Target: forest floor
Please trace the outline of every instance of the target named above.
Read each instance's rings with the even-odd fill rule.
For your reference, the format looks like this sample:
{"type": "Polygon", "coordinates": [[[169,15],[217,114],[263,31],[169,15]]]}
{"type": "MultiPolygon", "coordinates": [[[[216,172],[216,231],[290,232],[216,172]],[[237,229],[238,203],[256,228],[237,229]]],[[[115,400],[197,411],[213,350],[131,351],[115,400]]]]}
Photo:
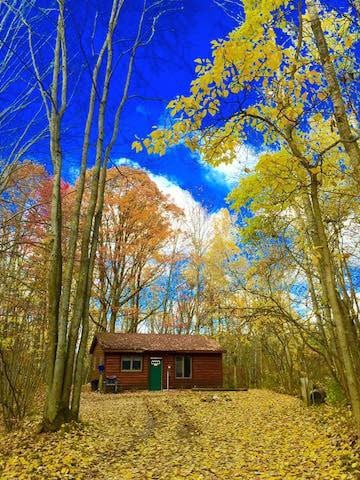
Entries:
{"type": "Polygon", "coordinates": [[[346,410],[327,406],[304,408],[296,398],[267,391],[252,390],[247,392],[172,392],[154,393],[148,392],[101,395],[96,393],[84,393],[82,403],[82,424],[64,427],[61,431],[53,434],[37,434],[34,429],[35,421],[29,421],[22,430],[8,434],[0,434],[0,480],[16,479],[137,480],[171,480],[296,479],[352,480],[360,478],[360,445],[356,446],[349,424],[350,413],[346,410]]]}

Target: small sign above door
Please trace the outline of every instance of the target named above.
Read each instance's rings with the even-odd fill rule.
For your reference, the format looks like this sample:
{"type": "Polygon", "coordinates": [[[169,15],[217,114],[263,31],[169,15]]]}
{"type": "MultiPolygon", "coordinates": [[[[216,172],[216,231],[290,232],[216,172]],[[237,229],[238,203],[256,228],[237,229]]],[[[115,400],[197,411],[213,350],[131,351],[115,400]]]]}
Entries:
{"type": "Polygon", "coordinates": [[[155,367],[160,366],[161,364],[161,360],[156,359],[152,359],[151,361],[151,365],[155,367]]]}

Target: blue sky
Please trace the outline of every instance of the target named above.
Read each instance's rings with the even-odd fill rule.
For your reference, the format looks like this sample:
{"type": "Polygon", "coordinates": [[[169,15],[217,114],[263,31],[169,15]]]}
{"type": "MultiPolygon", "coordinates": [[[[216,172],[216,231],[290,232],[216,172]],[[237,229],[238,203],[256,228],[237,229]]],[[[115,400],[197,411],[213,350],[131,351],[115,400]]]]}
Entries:
{"type": "MultiPolygon", "coordinates": [[[[138,52],[130,92],[131,99],[127,103],[122,119],[119,135],[112,153],[112,163],[117,164],[124,162],[134,162],[155,175],[159,176],[190,193],[194,199],[213,211],[226,205],[225,198],[241,173],[240,165],[222,166],[215,169],[201,162],[198,156],[182,146],[173,148],[163,157],[148,155],[144,151],[136,155],[130,147],[136,136],[144,137],[153,127],[163,122],[166,104],[178,94],[186,94],[194,74],[194,58],[210,56],[210,40],[224,37],[235,27],[235,22],[212,0],[166,0],[174,11],[170,11],[160,19],[154,39],[146,48],[138,52]]],[[[73,183],[78,169],[85,118],[87,110],[87,93],[90,87],[90,70],[96,58],[91,50],[98,50],[104,34],[112,0],[66,0],[66,31],[69,61],[69,107],[64,115],[63,148],[64,159],[63,178],[73,183]],[[96,10],[98,13],[95,30],[94,21],[96,10]],[[95,34],[92,42],[93,30],[95,34]]],[[[123,71],[126,66],[127,56],[120,56],[129,45],[137,25],[137,17],[143,0],[126,0],[116,36],[118,44],[115,54],[116,69],[114,73],[115,81],[110,97],[109,112],[111,117],[123,85],[123,71]]],[[[37,61],[41,71],[48,69],[52,57],[53,37],[56,21],[56,9],[48,8],[55,4],[55,0],[37,0],[33,12],[37,19],[34,25],[34,38],[41,43],[45,39],[44,45],[36,50],[37,61]]],[[[49,157],[48,138],[35,145],[29,153],[30,158],[45,165],[51,173],[51,163],[49,157]]],[[[256,161],[256,151],[263,149],[258,139],[253,136],[248,140],[254,143],[239,151],[239,157],[249,165],[256,161]]],[[[32,106],[19,114],[16,120],[16,127],[23,128],[38,109],[39,96],[32,106]]],[[[0,108],[19,92],[19,86],[15,84],[6,97],[0,98],[0,108]]],[[[30,67],[24,70],[25,82],[33,80],[30,67]]],[[[27,61],[28,46],[25,38],[22,58],[27,61]]],[[[107,124],[107,136],[111,131],[111,119],[107,124]]],[[[93,153],[89,159],[89,167],[93,161],[93,153]]],[[[8,137],[15,137],[12,128],[8,137]]],[[[40,128],[41,121],[34,126],[40,128]]],[[[8,142],[1,141],[1,147],[8,142]]],[[[7,154],[2,150],[0,156],[7,154]]]]}
{"type": "Polygon", "coordinates": [[[225,205],[224,199],[230,190],[229,178],[201,162],[198,157],[183,146],[174,147],[163,157],[148,155],[144,152],[136,154],[130,149],[135,135],[142,137],[151,131],[152,126],[161,124],[166,104],[178,94],[187,93],[194,74],[194,59],[210,55],[210,41],[226,35],[236,24],[211,0],[182,1],[183,10],[165,17],[153,42],[144,55],[140,55],[136,65],[136,73],[133,84],[132,92],[136,95],[161,99],[161,101],[134,99],[129,102],[126,112],[126,125],[121,132],[114,153],[114,159],[124,157],[134,161],[154,174],[164,176],[173,183],[190,192],[193,197],[212,211],[225,205]]]}
{"type": "MultiPolygon", "coordinates": [[[[235,25],[234,21],[229,17],[211,0],[183,0],[176,3],[175,7],[183,7],[163,16],[158,25],[156,34],[151,44],[139,52],[136,62],[129,100],[123,116],[119,135],[112,154],[112,163],[120,163],[126,159],[138,164],[145,169],[190,192],[194,199],[213,211],[225,205],[225,198],[234,182],[233,178],[234,172],[231,168],[214,169],[202,163],[198,157],[182,146],[172,148],[164,157],[148,156],[144,151],[136,155],[130,147],[136,136],[143,137],[152,130],[152,126],[161,124],[167,103],[178,94],[187,93],[194,74],[194,59],[210,55],[210,41],[225,36],[235,25]]],[[[69,93],[70,103],[64,117],[63,150],[64,157],[63,178],[73,183],[79,164],[82,134],[87,107],[86,93],[90,86],[90,77],[87,65],[92,65],[96,57],[91,54],[91,36],[94,26],[94,11],[99,10],[94,44],[97,48],[105,30],[105,24],[111,4],[111,0],[67,0],[66,22],[69,58],[69,93]]],[[[122,76],[121,69],[125,66],[126,56],[122,60],[121,53],[128,45],[126,39],[133,36],[140,0],[127,0],[119,25],[118,38],[121,45],[116,52],[118,64],[116,82],[110,97],[109,110],[110,116],[122,89],[122,76]]],[[[35,12],[39,18],[35,27],[36,38],[52,36],[56,22],[56,12],[40,10],[39,6],[49,6],[49,1],[37,1],[35,12]]],[[[45,165],[51,173],[51,165],[48,150],[48,139],[44,139],[29,152],[28,157],[45,165]]],[[[43,71],[50,63],[52,40],[47,40],[43,47],[36,51],[38,64],[43,71]]],[[[33,111],[27,110],[17,118],[19,128],[23,128],[38,107],[35,101],[33,111]]],[[[26,58],[27,43],[23,42],[24,58],[26,58]]],[[[31,68],[25,72],[31,80],[31,68]]],[[[10,100],[0,98],[0,102],[10,100]]],[[[93,163],[90,157],[89,166],[93,163]]],[[[41,121],[36,126],[40,128],[41,121]]]]}

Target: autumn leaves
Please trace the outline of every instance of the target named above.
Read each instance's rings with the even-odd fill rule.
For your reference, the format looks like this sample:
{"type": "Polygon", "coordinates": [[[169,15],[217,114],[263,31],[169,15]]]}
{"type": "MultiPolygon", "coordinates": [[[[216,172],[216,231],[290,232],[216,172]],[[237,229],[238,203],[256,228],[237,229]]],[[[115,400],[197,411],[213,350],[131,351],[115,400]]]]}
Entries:
{"type": "Polygon", "coordinates": [[[5,480],[23,478],[28,480],[53,479],[67,479],[162,480],[253,480],[257,478],[272,480],[324,479],[333,480],[355,480],[359,472],[358,452],[352,446],[352,431],[348,428],[349,412],[328,407],[301,410],[297,399],[264,391],[217,393],[217,401],[209,402],[202,401],[206,393],[184,392],[123,394],[102,396],[86,393],[82,405],[84,425],[78,428],[66,429],[51,435],[33,437],[27,429],[0,440],[1,450],[5,456],[0,458],[1,477],[5,480]]]}

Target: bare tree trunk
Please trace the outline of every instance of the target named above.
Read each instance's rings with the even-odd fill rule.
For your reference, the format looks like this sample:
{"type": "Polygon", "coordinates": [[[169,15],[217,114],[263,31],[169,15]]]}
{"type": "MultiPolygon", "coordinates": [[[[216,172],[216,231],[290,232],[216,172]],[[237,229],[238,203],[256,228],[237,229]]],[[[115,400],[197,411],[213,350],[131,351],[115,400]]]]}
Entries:
{"type": "MultiPolygon", "coordinates": [[[[104,142],[105,114],[112,74],[113,52],[113,36],[124,0],[114,0],[107,37],[107,59],[102,96],[99,109],[98,124],[98,135],[96,149],[96,164],[93,175],[89,207],[82,243],[82,248],[76,298],[75,308],[70,328],[68,352],[67,360],[71,359],[66,368],[63,389],[63,408],[69,408],[71,391],[77,369],[82,382],[88,330],[88,317],[90,294],[99,232],[102,215],[106,180],[107,166],[110,159],[111,152],[117,138],[120,124],[120,118],[128,96],[136,53],[139,46],[144,45],[141,41],[141,36],[145,17],[147,10],[145,0],[139,19],[137,33],[130,54],[122,95],[115,113],[111,138],[103,153],[104,142]],[[80,322],[82,322],[82,336],[76,362],[74,363],[76,343],[78,337],[80,322]],[[81,344],[83,339],[83,349],[81,344]]],[[[75,389],[71,409],[68,417],[73,420],[78,420],[80,397],[80,391],[75,381],[75,389]]]]}
{"type": "Polygon", "coordinates": [[[114,76],[113,55],[114,35],[125,0],[113,0],[105,37],[92,72],[89,106],[84,132],[79,181],[77,187],[73,218],[71,225],[64,271],[63,273],[61,222],[62,205],[61,200],[61,120],[67,105],[67,62],[64,13],[64,0],[58,0],[58,18],[50,95],[45,87],[36,62],[36,56],[32,41],[32,32],[29,26],[29,48],[37,83],[45,106],[50,130],[50,147],[54,171],[54,178],[51,209],[52,240],[51,247],[52,251],[49,278],[49,323],[50,327],[47,383],[48,387],[43,423],[43,430],[56,430],[63,421],[78,419],[81,389],[84,373],[89,327],[89,306],[93,273],[103,206],[107,167],[113,147],[118,135],[121,115],[128,97],[135,56],[138,48],[147,45],[153,37],[157,21],[166,10],[162,10],[163,0],[148,5],[147,0],[143,1],[138,20],[135,38],[131,48],[125,52],[129,57],[121,95],[114,115],[110,140],[106,145],[105,134],[106,114],[110,88],[114,76]],[[86,170],[92,129],[95,119],[95,106],[97,110],[97,123],[95,165],[93,169],[90,184],[90,198],[86,208],[84,224],[81,233],[80,264],[78,272],[74,274],[74,268],[79,238],[81,212],[86,181],[86,170]],[[146,37],[142,39],[146,14],[151,16],[152,26],[146,37]]]}
{"type": "MultiPolygon", "coordinates": [[[[73,392],[71,400],[71,419],[78,420],[79,416],[81,391],[84,379],[85,361],[88,344],[89,328],[89,299],[91,298],[92,280],[97,248],[98,238],[95,238],[92,243],[90,258],[90,271],[88,277],[87,289],[85,306],[82,319],[82,326],[80,343],[76,358],[76,362],[74,370],[74,381],[73,392]]],[[[99,227],[101,219],[101,214],[103,202],[103,198],[99,198],[99,203],[98,210],[95,219],[94,235],[98,237],[99,227]]],[[[104,165],[102,174],[106,176],[106,167],[104,165]]]]}
{"type": "MultiPolygon", "coordinates": [[[[62,280],[62,230],[61,173],[62,160],[61,143],[61,120],[66,108],[67,78],[64,13],[64,0],[59,0],[59,9],[55,50],[51,95],[51,112],[49,117],[50,133],[50,149],[54,173],[51,206],[52,251],[50,261],[48,294],[49,316],[49,327],[50,331],[47,370],[47,394],[43,429],[50,429],[57,428],[63,420],[58,415],[61,400],[62,380],[66,347],[66,324],[59,314],[59,309],[61,300],[62,280]],[[59,88],[61,84],[61,105],[58,105],[59,88]]],[[[43,95],[44,102],[48,101],[43,93],[43,95]]]]}
{"type": "Polygon", "coordinates": [[[343,362],[348,389],[357,428],[360,432],[360,382],[359,359],[359,345],[356,337],[354,337],[354,330],[351,324],[351,319],[340,298],[336,287],[335,276],[326,234],[322,219],[321,210],[318,198],[318,181],[316,175],[311,174],[311,188],[310,199],[311,197],[310,213],[313,219],[314,237],[314,247],[318,250],[319,258],[320,273],[325,294],[331,310],[335,324],[341,354],[343,362]]]}
{"type": "Polygon", "coordinates": [[[345,103],[341,91],[334,66],[331,59],[327,43],[318,14],[318,10],[314,0],[307,0],[306,2],[310,18],[311,26],[318,51],[328,85],[330,96],[332,100],[334,109],[334,114],[339,133],[340,139],[349,157],[356,179],[360,184],[360,148],[356,137],[353,135],[346,111],[345,103]]]}
{"type": "Polygon", "coordinates": [[[105,116],[109,92],[113,58],[113,36],[119,14],[120,13],[118,0],[114,0],[106,38],[107,59],[103,87],[102,95],[99,108],[98,121],[98,127],[96,149],[96,162],[92,174],[89,204],[87,210],[85,224],[82,237],[81,246],[80,268],[78,275],[73,316],[72,316],[68,338],[68,344],[62,396],[63,410],[65,415],[71,415],[69,411],[70,399],[73,382],[75,366],[74,360],[80,327],[84,312],[86,308],[90,266],[90,252],[92,243],[91,238],[97,238],[97,232],[93,231],[94,225],[94,216],[101,186],[101,182],[105,183],[104,173],[102,175],[102,160],[103,156],[105,116]]]}
{"type": "MultiPolygon", "coordinates": [[[[319,295],[315,286],[315,276],[312,270],[312,263],[307,254],[306,264],[303,268],[306,274],[310,296],[314,313],[317,320],[317,324],[320,336],[322,340],[322,349],[324,358],[331,374],[341,386],[345,394],[347,394],[347,384],[344,378],[342,361],[339,355],[339,349],[337,337],[333,327],[333,322],[331,318],[331,312],[326,297],[324,300],[324,293],[319,295]]],[[[305,217],[307,220],[307,224],[302,220],[303,212],[297,209],[297,213],[301,227],[307,243],[308,248],[312,249],[314,245],[309,231],[313,222],[310,213],[311,207],[308,196],[305,195],[304,205],[305,217]]]]}
{"type": "Polygon", "coordinates": [[[310,227],[313,246],[319,262],[319,272],[321,284],[323,290],[325,301],[329,306],[335,325],[340,354],[344,368],[344,373],[352,406],[354,418],[357,430],[360,432],[360,374],[359,343],[357,338],[355,329],[350,316],[337,290],[336,277],[326,231],[324,226],[319,198],[317,174],[309,171],[307,159],[302,154],[292,136],[291,132],[287,133],[287,141],[292,152],[298,160],[301,165],[307,170],[310,180],[310,193],[308,197],[306,212],[310,227]]]}

